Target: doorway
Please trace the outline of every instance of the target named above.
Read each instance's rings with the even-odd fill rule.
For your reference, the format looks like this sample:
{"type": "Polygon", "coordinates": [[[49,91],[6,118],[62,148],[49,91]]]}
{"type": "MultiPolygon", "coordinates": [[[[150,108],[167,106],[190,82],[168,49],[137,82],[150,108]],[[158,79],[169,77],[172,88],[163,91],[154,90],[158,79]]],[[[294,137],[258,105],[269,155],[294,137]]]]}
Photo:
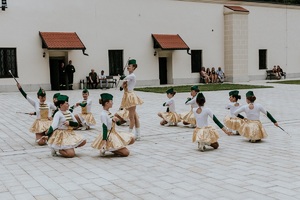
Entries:
{"type": "Polygon", "coordinates": [[[160,84],[166,84],[168,83],[167,76],[167,57],[159,57],[159,74],[160,84]]]}
{"type": "Polygon", "coordinates": [[[50,69],[50,78],[51,90],[60,90],[59,71],[59,67],[61,64],[61,63],[65,61],[65,57],[50,57],[49,63],[50,69]]]}

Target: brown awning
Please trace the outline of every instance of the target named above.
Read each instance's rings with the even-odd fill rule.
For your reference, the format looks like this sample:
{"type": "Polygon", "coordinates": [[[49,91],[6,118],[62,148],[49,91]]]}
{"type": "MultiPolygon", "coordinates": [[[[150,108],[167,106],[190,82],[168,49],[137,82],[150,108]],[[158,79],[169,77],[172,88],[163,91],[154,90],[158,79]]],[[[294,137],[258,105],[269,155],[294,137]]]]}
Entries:
{"type": "Polygon", "coordinates": [[[42,48],[45,48],[53,50],[81,50],[84,52],[86,48],[76,33],[77,32],[39,32],[40,36],[42,40],[42,48]]]}
{"type": "Polygon", "coordinates": [[[154,44],[154,48],[160,48],[163,50],[189,50],[190,48],[188,46],[178,34],[175,35],[171,34],[152,34],[152,36],[154,44]]]}
{"type": "Polygon", "coordinates": [[[240,6],[225,6],[227,5],[223,6],[233,11],[244,12],[248,12],[250,11],[240,6]]]}

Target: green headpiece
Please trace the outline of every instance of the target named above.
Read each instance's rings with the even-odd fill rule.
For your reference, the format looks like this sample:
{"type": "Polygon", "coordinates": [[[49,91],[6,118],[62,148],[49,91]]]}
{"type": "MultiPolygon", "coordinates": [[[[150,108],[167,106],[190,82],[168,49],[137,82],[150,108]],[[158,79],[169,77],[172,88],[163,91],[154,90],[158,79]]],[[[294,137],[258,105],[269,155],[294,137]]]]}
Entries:
{"type": "Polygon", "coordinates": [[[42,97],[46,96],[46,92],[40,87],[40,88],[37,93],[37,96],[42,96],[42,97]]]}
{"type": "Polygon", "coordinates": [[[196,91],[200,91],[197,85],[195,85],[191,87],[191,92],[192,90],[196,91]]]}
{"type": "Polygon", "coordinates": [[[246,93],[246,97],[248,97],[255,96],[253,92],[254,91],[249,91],[246,93]]]}
{"type": "Polygon", "coordinates": [[[61,101],[68,102],[69,97],[66,95],[59,95],[57,98],[58,101],[61,101]]]}
{"type": "Polygon", "coordinates": [[[59,98],[57,97],[60,96],[60,93],[56,93],[53,95],[53,99],[55,98],[59,98]]]}
{"type": "Polygon", "coordinates": [[[205,98],[202,92],[197,94],[197,99],[205,99],[205,98]]]}
{"type": "Polygon", "coordinates": [[[90,92],[86,89],[88,88],[83,88],[85,89],[81,92],[84,93],[88,93],[90,92]]]}
{"type": "Polygon", "coordinates": [[[229,96],[238,96],[239,95],[239,91],[235,90],[229,92],[229,96]]]}
{"type": "Polygon", "coordinates": [[[136,60],[134,59],[132,59],[128,61],[128,65],[135,64],[136,64],[136,60]]]}
{"type": "Polygon", "coordinates": [[[166,92],[167,94],[171,94],[174,93],[174,89],[172,88],[168,89],[166,92]]]}
{"type": "Polygon", "coordinates": [[[109,100],[113,100],[113,95],[112,95],[108,93],[104,93],[100,94],[101,99],[109,100]]]}

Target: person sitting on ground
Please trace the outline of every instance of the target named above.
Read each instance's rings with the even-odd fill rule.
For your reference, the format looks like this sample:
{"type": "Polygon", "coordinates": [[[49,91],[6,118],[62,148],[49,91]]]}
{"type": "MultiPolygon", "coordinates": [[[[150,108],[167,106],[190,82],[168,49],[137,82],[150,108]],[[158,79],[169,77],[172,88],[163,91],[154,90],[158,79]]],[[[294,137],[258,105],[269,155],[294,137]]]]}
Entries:
{"type": "Polygon", "coordinates": [[[208,84],[210,81],[210,79],[208,75],[206,74],[205,67],[202,67],[200,72],[200,76],[204,78],[202,79],[204,79],[206,84],[208,84]]]}
{"type": "Polygon", "coordinates": [[[218,78],[221,83],[223,83],[225,79],[225,74],[221,68],[222,67],[218,67],[218,70],[216,71],[218,78]]]}
{"type": "Polygon", "coordinates": [[[96,89],[99,83],[99,79],[97,73],[93,70],[95,69],[91,69],[91,72],[89,74],[89,82],[90,88],[95,89],[96,89]]]}
{"type": "Polygon", "coordinates": [[[103,88],[102,85],[104,81],[106,84],[106,88],[108,88],[108,80],[106,79],[106,75],[104,73],[104,69],[103,71],[102,69],[101,74],[99,77],[100,86],[101,90],[103,88]]]}

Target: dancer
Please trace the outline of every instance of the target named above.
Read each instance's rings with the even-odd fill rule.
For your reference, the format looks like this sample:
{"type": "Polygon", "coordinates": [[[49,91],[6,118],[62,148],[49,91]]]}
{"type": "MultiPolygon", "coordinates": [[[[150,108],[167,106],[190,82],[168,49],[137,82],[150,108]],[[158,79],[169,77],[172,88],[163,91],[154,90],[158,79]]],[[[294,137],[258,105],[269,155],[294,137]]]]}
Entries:
{"type": "Polygon", "coordinates": [[[278,123],[277,122],[268,111],[265,110],[262,105],[258,103],[254,103],[256,99],[256,97],[253,92],[254,91],[248,91],[246,94],[246,99],[247,105],[245,105],[235,111],[233,115],[238,116],[239,113],[244,112],[246,113],[246,117],[245,121],[240,127],[238,131],[243,136],[250,140],[248,141],[253,143],[258,142],[262,139],[267,137],[267,134],[261,123],[260,118],[260,112],[261,112],[267,116],[274,124],[274,125],[278,127],[278,123]]]}
{"type": "Polygon", "coordinates": [[[30,132],[35,133],[36,137],[36,143],[39,145],[44,145],[46,144],[46,140],[41,138],[43,137],[50,126],[52,122],[52,118],[51,114],[52,114],[51,110],[55,110],[56,108],[52,103],[48,102],[46,102],[46,93],[41,87],[37,93],[37,95],[38,101],[33,99],[26,94],[19,83],[16,84],[18,88],[21,93],[35,109],[36,119],[30,129],[30,132]]]}
{"type": "Polygon", "coordinates": [[[51,149],[52,156],[57,156],[57,150],[63,157],[70,158],[75,157],[75,152],[74,148],[84,146],[86,143],[86,141],[81,135],[77,134],[73,131],[73,127],[77,127],[78,125],[74,116],[69,110],[68,96],[64,95],[60,95],[57,99],[57,104],[60,110],[56,112],[54,116],[53,121],[47,133],[43,138],[48,140],[48,145],[51,149]]]}
{"type": "Polygon", "coordinates": [[[181,121],[180,115],[177,114],[175,108],[175,102],[173,98],[175,96],[176,92],[173,88],[171,88],[166,91],[167,97],[170,99],[164,103],[163,106],[167,106],[167,108],[166,112],[159,112],[158,115],[160,117],[163,119],[160,123],[162,125],[170,126],[171,125],[177,126],[177,123],[181,121]]]}
{"type": "Polygon", "coordinates": [[[79,101],[74,105],[82,107],[81,108],[81,113],[75,115],[75,117],[78,122],[80,127],[82,127],[81,130],[86,130],[90,129],[90,127],[96,124],[96,122],[91,112],[92,102],[92,100],[88,98],[89,96],[89,91],[86,89],[84,89],[82,93],[83,98],[84,99],[79,101]]]}
{"type": "Polygon", "coordinates": [[[237,131],[241,125],[244,121],[243,118],[244,118],[243,116],[239,114],[237,118],[234,114],[234,113],[237,109],[241,107],[241,105],[242,104],[238,103],[238,99],[241,99],[241,96],[239,95],[239,91],[235,90],[229,92],[229,97],[230,103],[224,108],[230,110],[230,116],[226,116],[224,119],[224,122],[225,126],[232,130],[229,130],[236,135],[240,135],[238,131],[237,131]]]}
{"type": "Polygon", "coordinates": [[[192,141],[194,142],[198,142],[198,147],[202,153],[205,149],[205,145],[211,146],[215,149],[216,149],[220,146],[219,145],[218,141],[219,135],[215,128],[211,126],[208,126],[208,117],[210,117],[219,127],[221,129],[228,135],[230,135],[231,134],[227,127],[224,126],[217,118],[212,112],[209,108],[205,108],[204,105],[206,101],[205,97],[202,93],[198,93],[197,98],[196,96],[196,101],[199,107],[193,109],[194,114],[196,119],[197,127],[194,129],[192,141]]]}
{"type": "Polygon", "coordinates": [[[185,105],[190,105],[191,107],[191,108],[190,112],[186,113],[181,115],[182,120],[184,125],[189,125],[193,128],[197,127],[196,126],[196,121],[194,116],[193,109],[194,108],[198,107],[196,100],[196,97],[199,91],[200,91],[197,85],[191,87],[191,93],[190,91],[191,97],[191,98],[189,97],[185,103],[185,105]]]}
{"type": "Polygon", "coordinates": [[[113,97],[111,94],[107,93],[103,93],[101,94],[100,95],[101,99],[99,99],[99,103],[103,106],[103,110],[101,113],[102,129],[102,133],[96,138],[92,144],[92,147],[100,150],[100,156],[104,156],[106,151],[109,151],[117,155],[124,157],[128,156],[130,152],[129,151],[126,147],[126,146],[134,143],[135,142],[134,135],[131,133],[119,132],[115,130],[115,123],[119,124],[119,120],[118,118],[113,116],[109,111],[110,107],[111,109],[113,105],[113,97]]]}
{"type": "Polygon", "coordinates": [[[141,136],[140,131],[140,124],[138,116],[136,110],[136,105],[140,105],[144,103],[143,102],[133,91],[136,83],[136,77],[134,73],[133,73],[136,69],[137,68],[137,64],[135,59],[130,59],[128,62],[127,71],[128,69],[129,74],[128,76],[122,75],[119,79],[124,80],[123,82],[123,86],[124,92],[121,104],[121,107],[127,109],[129,112],[129,118],[130,122],[129,131],[131,134],[135,126],[135,138],[136,140],[140,140],[141,136]]]}

